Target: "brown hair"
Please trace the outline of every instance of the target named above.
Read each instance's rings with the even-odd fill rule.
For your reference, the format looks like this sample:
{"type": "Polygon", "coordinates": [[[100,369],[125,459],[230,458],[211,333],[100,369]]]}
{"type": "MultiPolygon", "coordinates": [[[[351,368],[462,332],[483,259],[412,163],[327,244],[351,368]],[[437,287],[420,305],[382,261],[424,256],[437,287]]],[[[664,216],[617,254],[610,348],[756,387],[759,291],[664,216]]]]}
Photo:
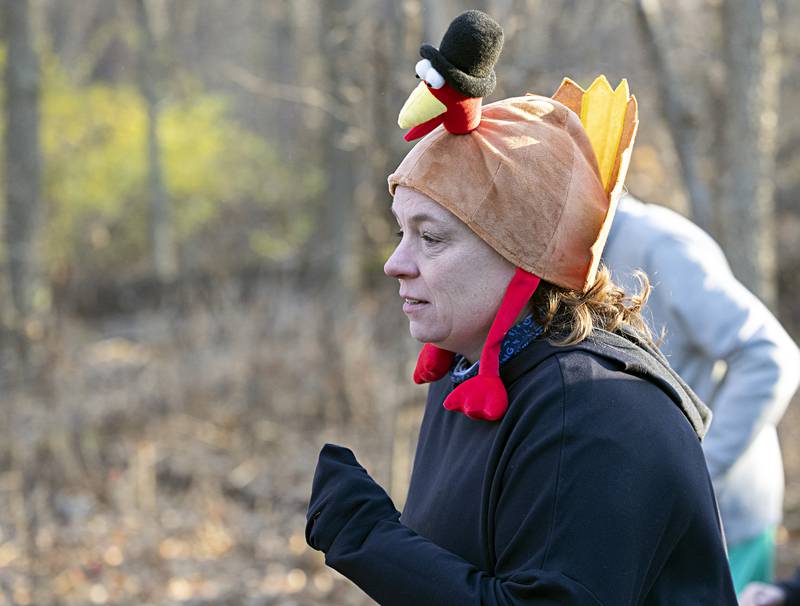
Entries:
{"type": "Polygon", "coordinates": [[[652,334],[642,315],[642,308],[650,295],[651,285],[645,273],[637,271],[634,275],[641,287],[638,293],[628,294],[612,281],[610,272],[605,266],[600,265],[593,285],[585,292],[567,289],[543,281],[527,305],[526,313],[533,313],[534,318],[544,329],[544,336],[550,336],[552,344],[564,346],[576,344],[589,337],[596,327],[613,333],[623,326],[629,326],[636,330],[648,343],[653,344],[652,334]]]}

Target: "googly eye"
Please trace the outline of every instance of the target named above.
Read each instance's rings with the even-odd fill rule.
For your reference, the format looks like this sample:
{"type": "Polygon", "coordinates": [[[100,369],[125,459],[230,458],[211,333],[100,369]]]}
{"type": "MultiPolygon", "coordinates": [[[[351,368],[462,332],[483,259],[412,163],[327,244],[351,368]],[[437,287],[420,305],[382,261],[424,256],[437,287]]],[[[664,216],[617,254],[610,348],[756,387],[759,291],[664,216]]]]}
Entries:
{"type": "Polygon", "coordinates": [[[435,68],[431,67],[426,73],[424,79],[431,87],[435,89],[439,89],[443,87],[445,83],[445,79],[443,77],[435,68]]]}
{"type": "Polygon", "coordinates": [[[416,63],[415,70],[417,75],[420,79],[424,79],[427,72],[432,66],[431,62],[427,59],[422,59],[416,63]]]}

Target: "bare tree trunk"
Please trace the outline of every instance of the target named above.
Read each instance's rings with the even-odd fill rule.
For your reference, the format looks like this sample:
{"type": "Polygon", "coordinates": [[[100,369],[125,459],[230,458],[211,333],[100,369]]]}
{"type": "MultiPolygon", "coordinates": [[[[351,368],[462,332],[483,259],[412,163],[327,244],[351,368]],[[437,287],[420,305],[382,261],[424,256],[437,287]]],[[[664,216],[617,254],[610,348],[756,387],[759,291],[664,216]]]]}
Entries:
{"type": "Polygon", "coordinates": [[[416,85],[414,67],[419,54],[407,55],[397,50],[404,48],[405,28],[399,4],[393,0],[384,0],[374,4],[376,15],[371,33],[373,53],[370,62],[368,96],[371,108],[372,123],[367,141],[373,172],[371,181],[378,190],[370,197],[384,206],[372,209],[388,219],[386,177],[396,166],[395,162],[402,152],[404,142],[402,138],[403,131],[397,126],[397,116],[403,100],[416,85]]]}
{"type": "Polygon", "coordinates": [[[171,212],[167,193],[164,185],[161,161],[161,149],[158,137],[159,111],[159,100],[155,85],[159,81],[160,69],[156,46],[156,40],[150,20],[146,0],[135,0],[136,17],[139,31],[140,72],[139,77],[140,88],[146,104],[147,116],[147,135],[148,187],[150,203],[150,230],[153,266],[156,274],[161,280],[171,280],[177,272],[171,212]]]}
{"type": "Polygon", "coordinates": [[[80,60],[81,53],[86,51],[89,39],[96,24],[95,18],[99,8],[99,0],[85,0],[79,3],[61,4],[54,4],[52,9],[58,17],[53,20],[55,28],[54,34],[55,42],[65,65],[74,67],[80,60]]]}
{"type": "Polygon", "coordinates": [[[358,186],[365,169],[365,160],[362,156],[364,120],[368,120],[364,91],[359,87],[358,72],[352,67],[358,64],[353,29],[365,6],[359,0],[327,0],[321,5],[320,20],[323,63],[321,78],[330,99],[340,110],[327,115],[322,131],[323,159],[327,179],[319,214],[318,240],[314,248],[315,264],[321,264],[325,276],[324,293],[322,346],[326,352],[326,379],[338,405],[337,410],[325,410],[326,414],[338,414],[340,420],[352,417],[352,405],[345,386],[344,351],[348,335],[348,323],[354,319],[353,308],[357,300],[360,283],[359,235],[362,229],[361,217],[357,207],[358,186]]]}
{"type": "Polygon", "coordinates": [[[665,28],[658,0],[636,0],[634,6],[641,39],[647,51],[650,61],[657,75],[658,97],[661,112],[665,118],[679,161],[682,179],[688,196],[694,222],[710,233],[717,232],[710,192],[698,173],[697,166],[697,157],[694,144],[695,120],[680,95],[680,79],[675,76],[665,51],[670,47],[664,40],[663,33],[665,28]]]}
{"type": "MultiPolygon", "coordinates": [[[[443,0],[421,0],[421,7],[423,23],[423,42],[431,44],[437,47],[449,24],[456,15],[452,10],[450,6],[450,2],[443,0]]],[[[414,64],[419,59],[415,57],[414,64]]]]}
{"type": "Polygon", "coordinates": [[[39,69],[37,55],[33,45],[28,0],[15,0],[3,3],[8,51],[5,74],[6,94],[6,205],[5,235],[7,251],[10,288],[13,305],[13,326],[19,338],[22,360],[28,363],[30,324],[34,311],[34,299],[42,287],[38,235],[41,222],[40,180],[41,162],[39,116],[39,69]]]}
{"type": "Polygon", "coordinates": [[[722,8],[727,91],[724,108],[725,116],[724,140],[721,148],[722,186],[721,209],[723,234],[722,241],[733,270],[739,279],[771,307],[776,302],[774,212],[774,167],[777,109],[781,63],[777,39],[777,8],[774,0],[724,0],[722,8]]]}
{"type": "MultiPolygon", "coordinates": [[[[270,45],[261,45],[265,56],[264,66],[267,73],[275,75],[274,80],[282,84],[298,85],[299,65],[306,50],[297,40],[297,21],[295,11],[297,11],[296,0],[282,0],[270,3],[269,16],[264,25],[269,32],[270,45]]],[[[282,142],[282,146],[290,147],[286,153],[296,157],[296,151],[290,148],[297,145],[299,126],[303,124],[302,117],[303,109],[296,102],[276,100],[271,105],[272,116],[269,121],[274,139],[282,142]]]]}
{"type": "Polygon", "coordinates": [[[325,131],[325,162],[327,177],[323,216],[324,247],[329,268],[331,303],[341,311],[349,309],[359,284],[359,266],[357,238],[361,225],[355,203],[356,190],[358,183],[357,171],[361,171],[363,163],[356,157],[359,144],[358,129],[363,127],[362,114],[356,106],[364,102],[363,91],[358,90],[357,74],[353,68],[356,63],[351,32],[355,22],[353,15],[358,6],[349,0],[326,0],[322,6],[322,25],[328,29],[324,34],[325,76],[330,97],[341,109],[341,114],[328,116],[325,131]]]}

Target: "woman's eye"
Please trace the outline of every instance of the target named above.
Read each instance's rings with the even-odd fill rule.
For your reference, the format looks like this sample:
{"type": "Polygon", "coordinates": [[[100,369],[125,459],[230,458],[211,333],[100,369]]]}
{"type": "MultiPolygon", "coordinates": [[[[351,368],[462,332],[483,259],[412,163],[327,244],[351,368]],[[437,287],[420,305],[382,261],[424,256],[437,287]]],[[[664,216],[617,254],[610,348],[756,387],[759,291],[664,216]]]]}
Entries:
{"type": "Polygon", "coordinates": [[[423,233],[422,235],[422,239],[427,243],[433,244],[438,242],[439,244],[440,240],[426,233],[423,233]]]}
{"type": "Polygon", "coordinates": [[[403,233],[403,231],[402,230],[398,230],[395,234],[398,239],[402,239],[403,233]]]}

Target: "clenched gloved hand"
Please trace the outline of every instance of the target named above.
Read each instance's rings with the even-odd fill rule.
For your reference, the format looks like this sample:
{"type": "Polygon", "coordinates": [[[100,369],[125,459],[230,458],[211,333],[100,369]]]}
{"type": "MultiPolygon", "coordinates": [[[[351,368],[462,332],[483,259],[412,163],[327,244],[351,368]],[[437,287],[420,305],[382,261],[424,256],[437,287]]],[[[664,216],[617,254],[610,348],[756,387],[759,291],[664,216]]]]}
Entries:
{"type": "Polygon", "coordinates": [[[375,525],[382,520],[398,521],[400,515],[387,493],[375,482],[358,462],[351,450],[337,445],[325,444],[320,453],[314,477],[305,533],[307,543],[314,549],[327,553],[335,541],[339,540],[339,545],[360,545],[375,525]]]}

